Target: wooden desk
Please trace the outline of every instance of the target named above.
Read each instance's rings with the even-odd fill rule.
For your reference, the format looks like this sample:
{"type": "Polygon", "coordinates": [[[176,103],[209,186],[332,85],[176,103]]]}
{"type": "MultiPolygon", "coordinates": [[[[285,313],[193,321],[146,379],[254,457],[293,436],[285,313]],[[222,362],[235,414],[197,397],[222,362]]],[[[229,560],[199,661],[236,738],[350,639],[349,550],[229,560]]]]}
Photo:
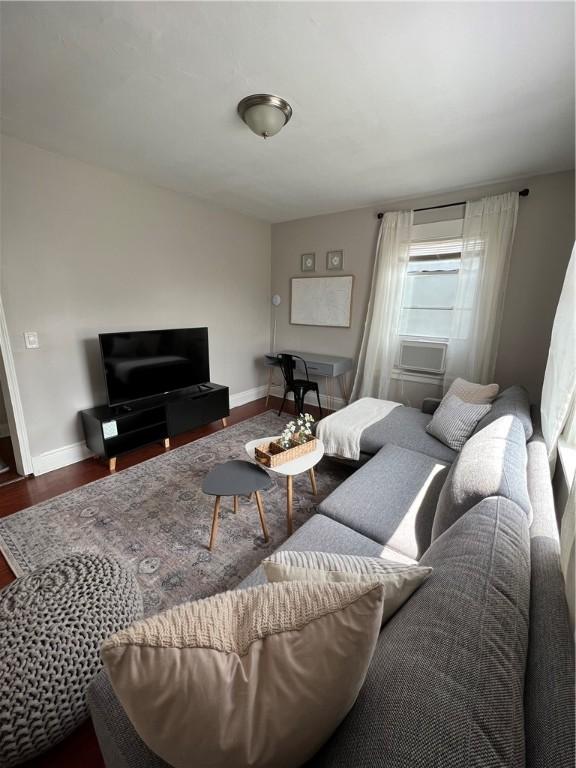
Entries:
{"type": "MultiPolygon", "coordinates": [[[[335,380],[338,380],[339,385],[342,396],[347,404],[349,400],[349,392],[347,384],[347,374],[355,366],[352,358],[308,352],[303,352],[292,350],[279,350],[278,353],[264,355],[264,364],[268,369],[268,384],[266,404],[268,404],[271,388],[273,384],[273,377],[274,369],[278,368],[277,354],[290,354],[302,358],[306,363],[308,371],[311,377],[323,378],[325,382],[325,392],[327,400],[327,406],[330,410],[334,410],[334,399],[335,395],[334,388],[335,380]]],[[[296,371],[305,375],[304,365],[300,360],[296,360],[296,371]]]]}

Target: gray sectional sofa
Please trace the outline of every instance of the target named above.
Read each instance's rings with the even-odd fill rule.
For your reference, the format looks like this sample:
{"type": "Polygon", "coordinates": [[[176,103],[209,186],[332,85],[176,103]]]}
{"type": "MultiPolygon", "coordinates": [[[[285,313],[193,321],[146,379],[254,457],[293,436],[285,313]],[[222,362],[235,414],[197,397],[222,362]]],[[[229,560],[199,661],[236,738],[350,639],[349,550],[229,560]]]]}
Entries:
{"type": "MultiPolygon", "coordinates": [[[[307,764],[307,768],[521,768],[571,768],[574,764],[574,650],[560,568],[558,536],[546,449],[525,392],[518,386],[505,391],[458,455],[424,431],[432,415],[401,406],[365,432],[361,445],[364,463],[320,505],[319,512],[289,538],[280,548],[387,557],[406,562],[417,560],[434,568],[432,575],[383,628],[368,675],[355,706],[323,749],[307,764]]],[[[146,747],[132,728],[102,671],[89,687],[88,702],[107,768],[166,768],[166,764],[146,747]]],[[[238,587],[242,588],[265,582],[259,567],[238,587]]]]}

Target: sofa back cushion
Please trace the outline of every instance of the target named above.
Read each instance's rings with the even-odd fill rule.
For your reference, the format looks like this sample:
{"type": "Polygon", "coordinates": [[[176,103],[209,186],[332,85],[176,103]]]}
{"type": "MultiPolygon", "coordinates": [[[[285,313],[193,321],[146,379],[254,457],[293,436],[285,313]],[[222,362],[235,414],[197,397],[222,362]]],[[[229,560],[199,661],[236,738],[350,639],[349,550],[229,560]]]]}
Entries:
{"type": "Polygon", "coordinates": [[[492,423],[470,438],[453,464],[440,494],[432,528],[432,541],[445,531],[466,512],[483,499],[490,496],[502,496],[513,501],[524,511],[531,523],[532,512],[527,485],[527,451],[522,424],[513,416],[505,416],[492,423]]]}
{"type": "Polygon", "coordinates": [[[383,629],[364,685],[354,708],[324,748],[307,764],[307,768],[347,768],[351,766],[373,766],[379,768],[429,768],[433,766],[465,766],[471,768],[524,768],[524,735],[523,690],[527,648],[530,574],[528,525],[524,512],[507,499],[489,498],[478,504],[433,543],[420,562],[434,569],[432,574],[383,629]]]}
{"type": "Polygon", "coordinates": [[[491,411],[481,419],[476,426],[475,433],[480,431],[490,424],[503,416],[512,415],[519,419],[524,429],[526,441],[530,439],[533,433],[533,425],[530,410],[530,403],[527,390],[523,386],[514,385],[502,391],[498,397],[493,401],[491,411]]]}

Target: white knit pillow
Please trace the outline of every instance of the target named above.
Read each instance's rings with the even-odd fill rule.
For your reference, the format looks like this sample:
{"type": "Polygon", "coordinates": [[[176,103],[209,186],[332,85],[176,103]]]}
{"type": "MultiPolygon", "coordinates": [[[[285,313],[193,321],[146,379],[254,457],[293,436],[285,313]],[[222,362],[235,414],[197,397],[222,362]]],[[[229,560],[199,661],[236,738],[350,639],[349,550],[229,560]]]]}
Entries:
{"type": "Polygon", "coordinates": [[[462,378],[456,378],[451,385],[446,394],[456,396],[466,403],[487,404],[491,404],[497,396],[499,392],[499,385],[494,383],[485,385],[470,382],[462,378]]]}
{"type": "Polygon", "coordinates": [[[262,562],[262,567],[269,582],[296,581],[304,581],[320,583],[331,582],[377,582],[383,585],[384,605],[382,619],[383,624],[394,614],[420,585],[428,578],[433,569],[415,564],[402,564],[376,557],[354,556],[312,551],[301,551],[279,550],[262,562]]]}
{"type": "Polygon", "coordinates": [[[466,403],[454,395],[446,394],[427,426],[426,431],[454,450],[460,451],[473,432],[478,423],[490,410],[492,406],[488,404],[482,404],[466,403]]]}
{"type": "Polygon", "coordinates": [[[192,764],[214,768],[295,768],[307,762],[330,736],[354,704],[363,683],[381,627],[383,604],[383,586],[373,582],[364,581],[355,583],[321,583],[285,582],[228,592],[180,606],[137,623],[107,639],[100,650],[113,687],[134,728],[150,749],[175,768],[189,768],[192,764]]]}

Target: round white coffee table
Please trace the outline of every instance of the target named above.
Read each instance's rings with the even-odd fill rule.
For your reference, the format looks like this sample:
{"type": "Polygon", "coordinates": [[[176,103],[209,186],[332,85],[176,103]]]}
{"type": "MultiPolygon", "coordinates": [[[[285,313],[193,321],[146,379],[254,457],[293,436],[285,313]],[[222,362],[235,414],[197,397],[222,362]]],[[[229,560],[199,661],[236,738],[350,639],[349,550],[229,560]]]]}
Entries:
{"type": "MultiPolygon", "coordinates": [[[[293,477],[304,472],[308,472],[311,484],[313,494],[316,495],[317,491],[316,480],[314,472],[314,467],[322,458],[324,454],[324,444],[318,439],[316,449],[293,460],[281,464],[275,467],[265,467],[267,471],[271,471],[281,475],[286,476],[287,482],[287,532],[289,537],[293,531],[292,511],[293,503],[293,477]]],[[[261,466],[265,466],[255,460],[255,448],[263,443],[272,442],[279,439],[279,435],[262,437],[246,443],[245,448],[249,457],[261,466]]]]}

